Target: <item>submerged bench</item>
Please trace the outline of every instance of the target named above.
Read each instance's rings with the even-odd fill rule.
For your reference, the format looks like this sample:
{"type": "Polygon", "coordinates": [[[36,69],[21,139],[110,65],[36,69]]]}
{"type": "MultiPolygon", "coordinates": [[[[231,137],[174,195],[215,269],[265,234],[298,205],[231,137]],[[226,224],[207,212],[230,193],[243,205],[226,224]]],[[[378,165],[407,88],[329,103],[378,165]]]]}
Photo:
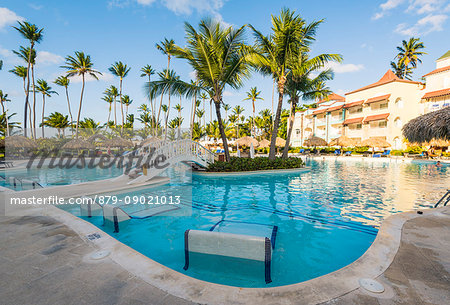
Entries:
{"type": "Polygon", "coordinates": [[[186,230],[184,235],[185,249],[185,261],[184,270],[189,269],[189,253],[192,252],[204,254],[214,255],[258,261],[264,262],[265,283],[272,283],[271,276],[272,244],[269,237],[257,236],[220,232],[196,230],[186,230]]]}

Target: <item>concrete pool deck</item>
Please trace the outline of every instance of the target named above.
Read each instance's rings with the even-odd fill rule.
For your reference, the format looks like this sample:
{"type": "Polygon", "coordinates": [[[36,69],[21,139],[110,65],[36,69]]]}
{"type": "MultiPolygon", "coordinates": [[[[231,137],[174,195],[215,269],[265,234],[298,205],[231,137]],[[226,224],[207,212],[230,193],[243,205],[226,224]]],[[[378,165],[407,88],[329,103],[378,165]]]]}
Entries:
{"type": "Polygon", "coordinates": [[[422,215],[412,212],[397,214],[386,219],[372,247],[357,261],[335,272],[306,282],[282,287],[249,289],[223,286],[192,279],[158,264],[119,242],[89,223],[51,206],[46,209],[27,208],[27,216],[15,217],[5,216],[0,218],[0,268],[1,272],[0,299],[5,304],[186,304],[194,303],[211,304],[404,304],[450,304],[450,207],[425,210],[422,215]],[[374,278],[385,285],[385,292],[378,294],[370,293],[359,287],[357,280],[362,277],[374,278]],[[100,260],[92,260],[89,255],[100,250],[112,251],[109,256],[100,260]],[[91,241],[86,236],[96,232],[102,237],[91,241]]]}

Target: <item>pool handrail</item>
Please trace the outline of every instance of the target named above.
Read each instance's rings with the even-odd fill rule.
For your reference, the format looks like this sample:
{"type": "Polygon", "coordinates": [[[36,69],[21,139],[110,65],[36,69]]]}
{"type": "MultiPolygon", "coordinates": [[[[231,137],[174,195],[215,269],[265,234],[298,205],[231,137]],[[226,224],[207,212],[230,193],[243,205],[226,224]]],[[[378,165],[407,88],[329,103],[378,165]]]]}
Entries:
{"type": "Polygon", "coordinates": [[[447,205],[450,201],[450,189],[448,189],[446,193],[443,196],[434,206],[434,208],[436,208],[443,202],[443,206],[447,206],[447,205]],[[445,200],[445,203],[444,201],[445,200]]]}

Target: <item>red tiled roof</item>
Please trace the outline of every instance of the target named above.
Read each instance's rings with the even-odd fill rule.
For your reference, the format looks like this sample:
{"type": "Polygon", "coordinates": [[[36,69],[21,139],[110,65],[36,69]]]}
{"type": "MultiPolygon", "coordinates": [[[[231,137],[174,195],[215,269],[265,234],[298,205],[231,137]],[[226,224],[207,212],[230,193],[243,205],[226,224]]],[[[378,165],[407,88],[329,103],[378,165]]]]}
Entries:
{"type": "Polygon", "coordinates": [[[329,95],[326,99],[320,100],[320,101],[316,103],[319,104],[330,101],[334,100],[337,101],[345,101],[345,97],[343,97],[337,94],[333,93],[329,95]]]}
{"type": "Polygon", "coordinates": [[[326,112],[328,108],[325,108],[321,109],[313,111],[312,115],[313,114],[314,115],[326,112]]]}
{"type": "Polygon", "coordinates": [[[344,105],[341,105],[332,107],[326,109],[327,111],[328,112],[329,112],[342,109],[344,105]]]}
{"type": "Polygon", "coordinates": [[[359,100],[361,101],[358,101],[350,103],[344,105],[344,108],[348,108],[356,106],[361,105],[364,103],[364,100],[359,100]]]}
{"type": "Polygon", "coordinates": [[[360,117],[356,118],[346,119],[343,123],[343,125],[346,125],[356,123],[361,123],[363,121],[363,117],[360,117]]]}
{"type": "Polygon", "coordinates": [[[390,114],[388,113],[384,113],[386,114],[382,114],[369,116],[366,117],[363,122],[366,123],[372,121],[384,120],[388,118],[390,114]]]}
{"type": "Polygon", "coordinates": [[[346,95],[361,91],[382,85],[392,82],[401,82],[415,84],[422,84],[419,82],[411,81],[403,79],[398,78],[391,70],[388,70],[380,80],[372,84],[353,91],[346,93],[346,95]]]}
{"type": "Polygon", "coordinates": [[[450,95],[450,88],[446,88],[448,89],[445,89],[434,91],[429,92],[425,94],[422,98],[423,99],[428,99],[442,96],[449,95],[450,95]]]}
{"type": "Polygon", "coordinates": [[[386,100],[392,95],[388,94],[386,95],[379,96],[372,98],[368,99],[365,103],[366,104],[368,104],[381,101],[386,100]]]}
{"type": "Polygon", "coordinates": [[[422,76],[424,77],[435,74],[440,72],[444,72],[445,71],[450,70],[450,66],[446,66],[446,67],[439,68],[432,71],[422,76]]]}

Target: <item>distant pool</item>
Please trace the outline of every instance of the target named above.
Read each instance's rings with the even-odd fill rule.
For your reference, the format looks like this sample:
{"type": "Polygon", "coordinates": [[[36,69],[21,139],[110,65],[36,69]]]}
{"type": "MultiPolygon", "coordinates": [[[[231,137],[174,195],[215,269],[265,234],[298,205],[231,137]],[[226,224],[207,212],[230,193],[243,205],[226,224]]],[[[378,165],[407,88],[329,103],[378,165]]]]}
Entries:
{"type": "MultiPolygon", "coordinates": [[[[104,226],[101,217],[87,219],[122,242],[152,259],[183,274],[210,282],[241,287],[266,287],[286,285],[305,281],[337,270],[355,261],[367,250],[374,240],[383,219],[392,214],[424,207],[429,207],[439,199],[450,185],[450,166],[439,167],[426,163],[381,162],[349,160],[308,161],[311,172],[224,177],[208,177],[192,175],[192,216],[175,217],[171,216],[152,217],[145,219],[131,219],[126,227],[115,234],[110,227],[104,226]],[[184,260],[184,231],[188,229],[208,230],[221,220],[258,223],[279,226],[272,262],[272,283],[265,285],[263,269],[249,263],[211,257],[202,257],[186,271],[183,270],[184,260]]],[[[128,195],[155,194],[189,184],[181,178],[184,172],[171,172],[172,179],[171,184],[118,195],[123,198],[128,195]]],[[[72,208],[73,213],[78,213],[72,208]]]]}
{"type": "Polygon", "coordinates": [[[122,174],[123,170],[116,167],[106,168],[103,169],[98,167],[92,168],[87,167],[79,169],[74,167],[69,169],[53,168],[52,169],[44,167],[39,169],[33,168],[20,170],[12,168],[0,171],[0,186],[1,186],[19,191],[21,190],[20,184],[15,188],[6,182],[9,177],[14,177],[20,179],[25,179],[37,182],[44,187],[73,184],[91,181],[100,180],[116,177],[122,174]],[[6,181],[3,178],[6,178],[6,181]]]}

